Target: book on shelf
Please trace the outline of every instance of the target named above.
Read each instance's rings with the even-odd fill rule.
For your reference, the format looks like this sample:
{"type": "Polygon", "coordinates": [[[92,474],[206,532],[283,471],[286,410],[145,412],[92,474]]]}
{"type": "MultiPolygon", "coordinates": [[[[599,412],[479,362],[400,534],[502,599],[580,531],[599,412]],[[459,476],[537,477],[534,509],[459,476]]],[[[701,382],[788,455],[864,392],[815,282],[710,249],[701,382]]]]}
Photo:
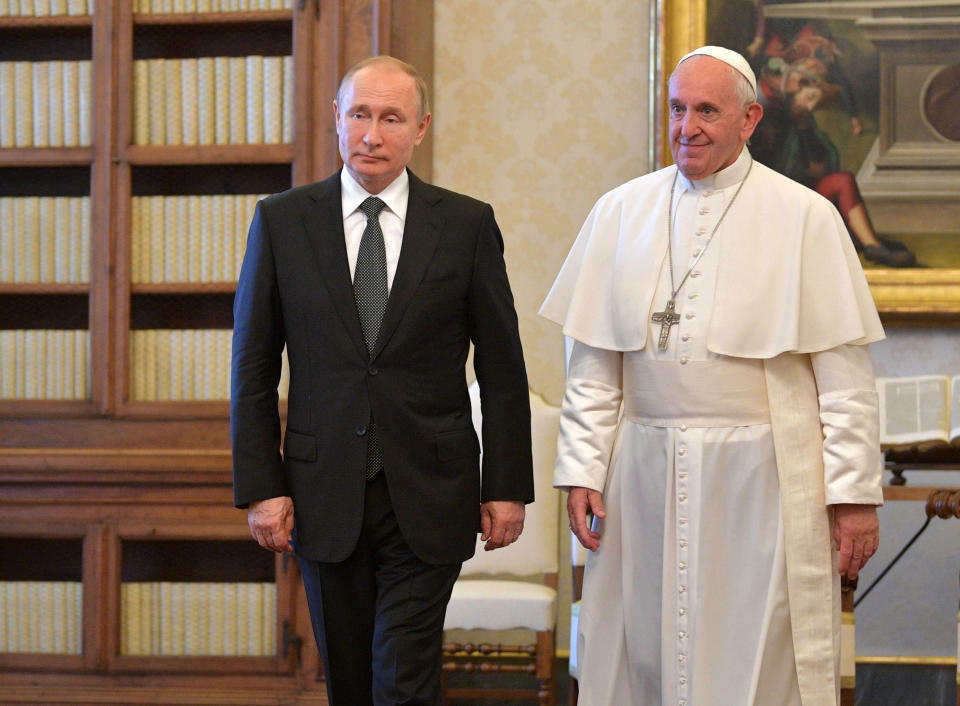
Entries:
{"type": "Polygon", "coordinates": [[[258,201],[265,195],[255,194],[219,194],[215,195],[138,196],[131,198],[131,269],[134,282],[236,282],[245,250],[246,231],[258,201]]]}
{"type": "Polygon", "coordinates": [[[230,101],[231,69],[229,57],[218,56],[214,58],[214,74],[215,94],[214,99],[215,139],[216,144],[228,144],[231,140],[230,101]]]}
{"type": "Polygon", "coordinates": [[[163,226],[165,233],[165,251],[163,255],[163,273],[162,282],[177,282],[177,262],[179,258],[179,253],[178,249],[180,241],[176,233],[177,221],[177,199],[167,197],[162,199],[163,209],[163,226]]]}
{"type": "MultiPolygon", "coordinates": [[[[269,56],[263,57],[262,86],[262,113],[263,129],[262,142],[269,144],[277,144],[283,142],[283,118],[284,114],[283,87],[284,78],[283,57],[279,56],[269,56]]],[[[258,106],[252,107],[255,111],[258,106]]]]}
{"type": "Polygon", "coordinates": [[[122,583],[121,596],[121,639],[120,650],[121,654],[138,655],[143,653],[141,642],[142,637],[141,633],[140,598],[142,583],[138,582],[122,583]]]}
{"type": "Polygon", "coordinates": [[[69,147],[79,146],[80,142],[80,121],[79,110],[80,100],[79,96],[80,90],[80,66],[78,62],[70,61],[63,63],[62,77],[63,87],[63,145],[69,147]]]}
{"type": "Polygon", "coordinates": [[[32,146],[39,147],[49,147],[49,124],[51,115],[50,98],[50,62],[32,62],[31,67],[32,84],[31,89],[32,98],[33,130],[32,146]]]}
{"type": "Polygon", "coordinates": [[[203,226],[201,203],[201,195],[189,195],[181,198],[185,200],[186,216],[188,224],[187,234],[186,267],[186,281],[195,283],[204,281],[202,274],[202,258],[201,253],[204,241],[209,237],[204,233],[203,226]]]}
{"type": "Polygon", "coordinates": [[[267,57],[253,55],[235,57],[165,58],[138,60],[133,63],[133,144],[173,145],[180,144],[260,144],[292,141],[293,62],[290,56],[267,57]]]}
{"type": "Polygon", "coordinates": [[[70,147],[91,144],[91,60],[75,61],[24,61],[0,62],[0,147],[70,147]]]}
{"type": "Polygon", "coordinates": [[[202,347],[198,349],[202,358],[201,364],[205,373],[203,377],[203,394],[206,399],[217,399],[220,395],[220,387],[216,378],[217,364],[220,355],[214,331],[210,330],[201,331],[202,337],[202,347]]]}
{"type": "Polygon", "coordinates": [[[13,261],[14,223],[13,203],[11,197],[0,197],[0,282],[12,282],[14,276],[13,261]]]}
{"type": "Polygon", "coordinates": [[[142,211],[146,204],[143,199],[134,197],[130,203],[130,278],[132,283],[144,283],[142,272],[144,261],[143,246],[147,243],[143,235],[142,211]]]}
{"type": "MultiPolygon", "coordinates": [[[[172,329],[166,332],[168,342],[166,346],[166,353],[169,358],[169,380],[167,384],[167,399],[176,401],[182,399],[182,389],[184,365],[183,357],[185,352],[182,345],[182,330],[172,329]]],[[[190,366],[188,371],[192,368],[194,373],[200,372],[190,366]]]]}
{"type": "Polygon", "coordinates": [[[77,113],[78,127],[78,145],[92,145],[92,132],[91,128],[92,120],[92,61],[86,60],[77,62],[78,72],[77,113]]]}
{"type": "Polygon", "coordinates": [[[0,581],[0,652],[51,654],[79,654],[82,649],[81,639],[82,631],[82,582],[20,581],[0,581]]]}
{"type": "Polygon", "coordinates": [[[147,614],[150,616],[149,647],[147,654],[157,655],[162,654],[162,644],[163,608],[161,604],[161,594],[159,582],[151,583],[151,589],[149,593],[150,599],[150,608],[147,614]]]}
{"type": "Polygon", "coordinates": [[[216,123],[217,117],[215,113],[217,95],[215,77],[215,63],[213,57],[199,57],[197,61],[197,92],[196,103],[198,130],[198,143],[205,145],[216,144],[216,123]]]}
{"type": "Polygon", "coordinates": [[[164,144],[171,145],[179,145],[183,143],[182,108],[182,68],[184,63],[182,59],[165,59],[164,64],[164,71],[165,83],[164,88],[165,126],[166,139],[164,144]]]}
{"type": "Polygon", "coordinates": [[[91,215],[91,203],[89,197],[79,197],[68,200],[71,214],[70,261],[71,272],[70,276],[72,282],[89,282],[90,278],[89,265],[91,246],[91,232],[92,228],[91,215]]]}
{"type": "Polygon", "coordinates": [[[132,140],[134,145],[146,145],[151,143],[150,87],[149,76],[149,64],[147,60],[135,60],[133,64],[132,91],[133,104],[132,109],[132,140]]]}
{"type": "Polygon", "coordinates": [[[283,56],[283,97],[282,142],[287,143],[292,143],[294,138],[294,125],[293,121],[294,111],[294,65],[292,56],[283,56]]]}
{"type": "Polygon", "coordinates": [[[199,243],[199,273],[200,281],[213,282],[214,278],[213,262],[214,236],[217,232],[214,220],[214,211],[218,210],[219,206],[218,202],[219,198],[212,195],[201,195],[200,200],[199,226],[201,235],[199,243]]]}
{"type": "Polygon", "coordinates": [[[87,392],[87,348],[88,334],[87,330],[31,329],[0,329],[0,353],[4,362],[0,369],[0,398],[11,399],[85,399],[87,392]]]}
{"type": "Polygon", "coordinates": [[[219,281],[228,281],[232,273],[235,256],[235,235],[238,231],[238,227],[244,227],[237,223],[236,199],[228,196],[223,201],[222,233],[224,234],[219,260],[217,264],[216,275],[219,281]]]}
{"type": "Polygon", "coordinates": [[[244,94],[246,101],[245,111],[246,133],[245,142],[249,144],[260,144],[264,142],[264,101],[265,97],[263,91],[263,56],[245,56],[245,71],[246,82],[244,94]]]}
{"type": "MultiPolygon", "coordinates": [[[[15,397],[17,382],[16,368],[12,365],[6,364],[0,367],[0,398],[10,398],[15,397]]],[[[0,331],[0,359],[7,361],[14,360],[16,353],[16,341],[14,336],[8,331],[0,331]]]]}
{"type": "Polygon", "coordinates": [[[225,623],[224,583],[215,582],[208,585],[209,599],[206,624],[207,644],[207,654],[224,654],[224,631],[223,627],[225,623]]]}
{"type": "MultiPolygon", "coordinates": [[[[223,248],[217,243],[211,237],[211,243],[214,243],[211,248],[210,259],[210,272],[209,281],[217,281],[223,276],[224,270],[224,257],[223,248]]],[[[208,232],[212,234],[221,234],[229,232],[226,227],[225,220],[225,213],[226,209],[224,200],[218,199],[213,205],[210,224],[208,232]]]]}
{"type": "Polygon", "coordinates": [[[14,61],[15,78],[14,92],[15,134],[15,145],[21,147],[32,146],[33,130],[33,119],[32,80],[31,61],[14,61]]]}
{"type": "Polygon", "coordinates": [[[191,249],[190,236],[190,220],[188,210],[188,200],[186,196],[181,196],[173,199],[175,206],[176,219],[174,231],[176,242],[175,251],[176,255],[175,268],[175,277],[172,281],[183,283],[189,281],[188,274],[188,261],[191,249]]]}
{"type": "Polygon", "coordinates": [[[54,197],[45,196],[39,198],[39,225],[37,236],[39,247],[39,282],[56,282],[56,263],[58,256],[56,250],[56,210],[54,197]]]}
{"type": "Polygon", "coordinates": [[[174,655],[172,632],[169,627],[169,623],[175,619],[172,613],[173,604],[172,597],[172,582],[162,580],[159,584],[159,609],[160,649],[159,654],[164,655],[174,655]]]}
{"type": "Polygon", "coordinates": [[[951,444],[960,446],[960,375],[920,375],[899,377],[877,378],[877,386],[880,410],[880,443],[886,448],[909,447],[924,449],[951,444]]]}
{"type": "Polygon", "coordinates": [[[149,136],[149,143],[155,145],[167,144],[166,126],[165,91],[166,82],[165,59],[161,58],[146,59],[147,66],[149,103],[148,110],[149,136]]]}
{"type": "Polygon", "coordinates": [[[0,263],[0,272],[4,272],[3,281],[18,283],[24,281],[26,266],[26,249],[22,241],[26,230],[23,201],[22,197],[1,197],[0,206],[5,212],[2,218],[4,225],[4,237],[1,239],[6,251],[4,261],[0,263]]]}
{"type": "Polygon", "coordinates": [[[242,144],[246,142],[246,114],[247,104],[245,95],[247,62],[245,57],[229,57],[229,84],[228,88],[229,96],[229,143],[234,144],[242,144]]]}
{"type": "Polygon", "coordinates": [[[65,147],[64,110],[66,100],[64,78],[64,65],[69,62],[59,61],[50,61],[49,67],[48,83],[47,87],[48,95],[47,99],[49,115],[47,143],[53,147],[65,147]]]}
{"type": "Polygon", "coordinates": [[[15,124],[16,90],[15,67],[13,62],[0,62],[0,148],[10,148],[16,146],[16,128],[15,124]]]}
{"type": "Polygon", "coordinates": [[[185,648],[185,631],[186,611],[184,589],[185,584],[181,582],[171,582],[170,587],[170,609],[167,615],[171,649],[170,654],[188,654],[185,648]]]}
{"type": "MultiPolygon", "coordinates": [[[[135,401],[229,400],[230,382],[229,376],[232,346],[232,329],[148,329],[131,331],[129,350],[130,359],[129,372],[130,398],[135,401]]],[[[289,362],[285,348],[281,357],[281,368],[278,393],[280,399],[287,399],[289,384],[289,362]]]]}
{"type": "Polygon", "coordinates": [[[271,582],[242,582],[236,583],[155,581],[151,582],[122,582],[121,587],[121,653],[129,655],[163,655],[170,656],[231,655],[267,656],[275,655],[276,604],[276,585],[271,582]]]}
{"type": "Polygon", "coordinates": [[[147,196],[149,211],[149,229],[147,236],[149,244],[150,275],[147,281],[154,282],[162,282],[165,278],[165,261],[166,249],[165,244],[166,234],[164,225],[165,221],[165,199],[161,196],[147,196]]]}
{"type": "Polygon", "coordinates": [[[182,143],[188,145],[198,144],[199,140],[198,121],[198,60],[194,58],[186,58],[181,60],[181,97],[182,115],[181,119],[182,129],[182,143]]]}
{"type": "Polygon", "coordinates": [[[204,609],[205,592],[206,584],[193,582],[185,582],[183,585],[184,599],[183,642],[185,655],[202,655],[202,648],[203,638],[200,619],[204,609]]]}
{"type": "Polygon", "coordinates": [[[70,199],[66,197],[54,197],[54,224],[52,249],[54,254],[54,282],[71,282],[71,275],[69,266],[71,229],[70,199]]]}

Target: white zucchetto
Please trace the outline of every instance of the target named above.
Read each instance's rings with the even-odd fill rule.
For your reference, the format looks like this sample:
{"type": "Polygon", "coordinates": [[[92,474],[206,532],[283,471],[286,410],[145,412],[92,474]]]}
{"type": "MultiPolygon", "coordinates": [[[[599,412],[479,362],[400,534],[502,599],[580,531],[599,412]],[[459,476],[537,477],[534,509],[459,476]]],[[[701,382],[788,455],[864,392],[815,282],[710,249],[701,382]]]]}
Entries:
{"type": "Polygon", "coordinates": [[[756,77],[754,72],[745,58],[737,52],[723,47],[706,45],[692,51],[683,56],[680,60],[677,65],[692,57],[702,55],[709,56],[727,64],[736,70],[746,78],[756,97],[757,93],[756,77]]]}

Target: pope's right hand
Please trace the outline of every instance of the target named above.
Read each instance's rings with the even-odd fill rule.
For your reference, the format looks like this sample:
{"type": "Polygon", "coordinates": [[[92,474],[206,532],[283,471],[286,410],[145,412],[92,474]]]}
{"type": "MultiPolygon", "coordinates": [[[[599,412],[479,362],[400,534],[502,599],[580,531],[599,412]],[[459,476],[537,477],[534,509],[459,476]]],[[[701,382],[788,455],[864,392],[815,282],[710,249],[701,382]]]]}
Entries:
{"type": "Polygon", "coordinates": [[[265,548],[278,553],[293,552],[291,540],[294,523],[294,510],[292,498],[286,496],[282,496],[253,502],[248,506],[248,523],[252,536],[265,548]]]}
{"type": "Polygon", "coordinates": [[[571,530],[586,549],[596,551],[599,547],[601,535],[590,528],[588,521],[588,511],[600,519],[606,518],[601,492],[583,487],[571,487],[568,494],[567,508],[571,530]]]}

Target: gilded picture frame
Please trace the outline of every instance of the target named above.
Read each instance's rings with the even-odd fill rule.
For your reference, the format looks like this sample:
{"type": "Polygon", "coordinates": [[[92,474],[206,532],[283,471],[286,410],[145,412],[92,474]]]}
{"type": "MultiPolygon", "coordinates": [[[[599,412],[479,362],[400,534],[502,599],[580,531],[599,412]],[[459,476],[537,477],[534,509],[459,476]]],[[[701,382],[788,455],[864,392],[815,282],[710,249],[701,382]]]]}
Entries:
{"type": "MultiPolygon", "coordinates": [[[[857,180],[869,182],[862,188],[864,204],[880,218],[876,231],[881,236],[913,227],[936,231],[929,235],[911,234],[913,248],[928,248],[913,266],[889,267],[864,260],[867,278],[881,317],[886,324],[919,325],[960,325],[960,139],[955,133],[941,134],[925,113],[932,87],[947,74],[955,82],[960,70],[955,48],[960,41],[960,3],[949,0],[768,0],[757,15],[793,18],[814,17],[819,26],[829,26],[867,47],[869,65],[853,66],[854,73],[876,77],[857,85],[873,92],[876,113],[863,121],[869,125],[859,142],[871,145],[869,156],[855,167],[857,180]]],[[[656,0],[657,35],[655,120],[657,130],[654,159],[660,166],[671,163],[666,112],[667,80],[671,70],[685,53],[716,38],[717,3],[756,4],[758,0],[656,0]]],[[[838,52],[844,62],[856,61],[858,52],[838,52]]],[[[960,90],[951,85],[954,102],[960,90]]],[[[762,33],[763,20],[754,26],[762,33]]]]}

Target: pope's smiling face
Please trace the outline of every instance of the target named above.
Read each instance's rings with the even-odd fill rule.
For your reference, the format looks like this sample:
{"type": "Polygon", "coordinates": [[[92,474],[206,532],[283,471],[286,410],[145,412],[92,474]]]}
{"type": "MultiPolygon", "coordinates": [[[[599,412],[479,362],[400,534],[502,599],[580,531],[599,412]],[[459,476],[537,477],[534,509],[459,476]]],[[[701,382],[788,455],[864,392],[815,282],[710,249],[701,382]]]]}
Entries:
{"type": "Polygon", "coordinates": [[[671,149],[674,160],[680,170],[688,179],[697,180],[705,178],[728,166],[734,162],[762,116],[762,108],[757,102],[744,102],[736,81],[744,80],[728,64],[709,56],[698,55],[684,61],[675,70],[669,82],[669,126],[671,149]]]}

